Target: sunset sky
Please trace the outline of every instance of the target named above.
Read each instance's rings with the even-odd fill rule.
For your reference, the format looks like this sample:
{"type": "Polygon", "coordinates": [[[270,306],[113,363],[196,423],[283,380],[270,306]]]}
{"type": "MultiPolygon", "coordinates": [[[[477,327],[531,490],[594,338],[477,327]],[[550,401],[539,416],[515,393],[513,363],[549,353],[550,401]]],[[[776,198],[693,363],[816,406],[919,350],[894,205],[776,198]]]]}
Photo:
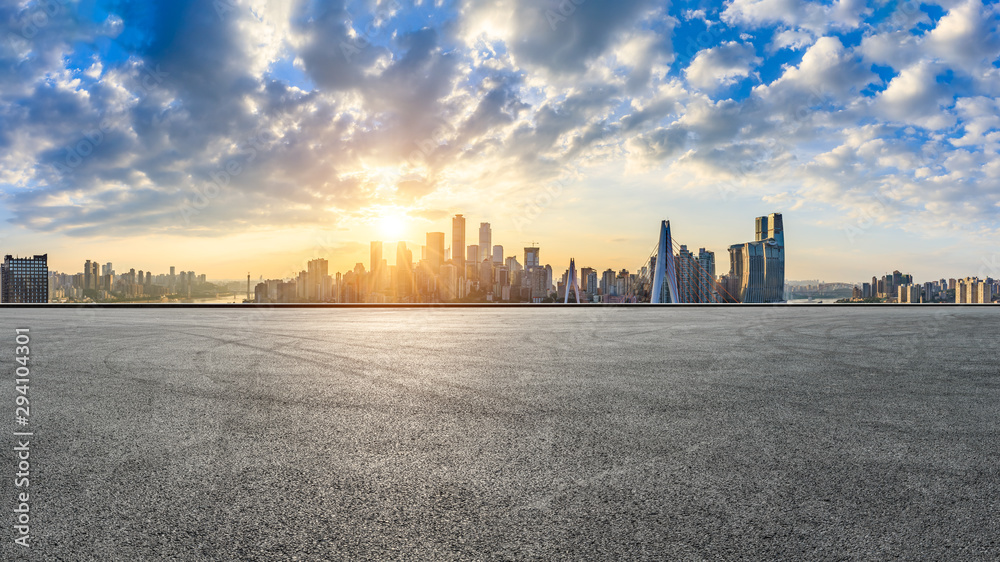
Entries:
{"type": "Polygon", "coordinates": [[[162,273],[171,265],[221,278],[292,276],[312,257],[327,257],[336,272],[367,262],[369,240],[407,240],[417,257],[427,231],[451,232],[451,214],[467,216],[467,244],[477,244],[479,222],[491,222],[494,242],[523,262],[522,247],[537,240],[543,260],[561,274],[573,255],[578,266],[637,270],[655,245],[659,219],[670,218],[678,242],[717,251],[719,273],[728,271],[728,245],[753,239],[753,217],[771,212],[784,213],[788,279],[860,281],[898,268],[922,280],[980,274],[998,276],[997,239],[1000,214],[1000,8],[974,0],[932,3],[764,0],[665,3],[641,0],[347,1],[198,1],[122,2],[52,0],[47,3],[3,2],[0,50],[0,254],[49,253],[51,269],[75,274],[87,259],[162,273]]]}

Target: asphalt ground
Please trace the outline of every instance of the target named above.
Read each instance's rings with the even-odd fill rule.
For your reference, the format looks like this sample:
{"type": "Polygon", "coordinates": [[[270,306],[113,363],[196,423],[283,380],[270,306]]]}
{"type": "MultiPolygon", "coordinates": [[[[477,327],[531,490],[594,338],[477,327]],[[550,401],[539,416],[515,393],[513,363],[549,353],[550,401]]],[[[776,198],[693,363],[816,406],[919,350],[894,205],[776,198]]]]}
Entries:
{"type": "Polygon", "coordinates": [[[4,560],[491,560],[1000,559],[998,428],[1000,424],[1000,307],[730,307],[707,308],[339,309],[0,309],[0,431],[0,509],[6,524],[0,554],[4,560]],[[26,426],[15,425],[15,328],[30,328],[30,418],[26,426]],[[16,494],[30,489],[30,545],[28,550],[14,543],[16,494]],[[15,431],[30,431],[30,487],[16,488],[15,431]]]}

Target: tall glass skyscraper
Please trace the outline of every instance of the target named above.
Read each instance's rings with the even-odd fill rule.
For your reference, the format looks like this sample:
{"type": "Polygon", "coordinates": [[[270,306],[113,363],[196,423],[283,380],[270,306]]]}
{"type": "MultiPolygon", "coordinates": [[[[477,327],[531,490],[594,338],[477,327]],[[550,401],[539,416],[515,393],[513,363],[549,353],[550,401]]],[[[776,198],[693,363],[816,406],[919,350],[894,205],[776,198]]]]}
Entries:
{"type": "Polygon", "coordinates": [[[48,280],[47,253],[29,258],[15,258],[10,255],[6,255],[0,269],[0,303],[48,303],[48,280]]]}
{"type": "Polygon", "coordinates": [[[731,263],[730,278],[735,280],[737,294],[731,295],[740,302],[753,303],[769,303],[784,301],[784,278],[785,264],[782,214],[778,213],[773,214],[756,218],[756,233],[754,241],[730,246],[729,250],[731,263]]]}
{"type": "Polygon", "coordinates": [[[451,258],[456,267],[458,279],[463,279],[465,275],[466,221],[462,214],[456,214],[452,220],[452,254],[451,258]]]}
{"type": "Polygon", "coordinates": [[[492,235],[490,223],[485,222],[480,224],[479,235],[479,244],[478,261],[491,260],[492,242],[492,235]]]}

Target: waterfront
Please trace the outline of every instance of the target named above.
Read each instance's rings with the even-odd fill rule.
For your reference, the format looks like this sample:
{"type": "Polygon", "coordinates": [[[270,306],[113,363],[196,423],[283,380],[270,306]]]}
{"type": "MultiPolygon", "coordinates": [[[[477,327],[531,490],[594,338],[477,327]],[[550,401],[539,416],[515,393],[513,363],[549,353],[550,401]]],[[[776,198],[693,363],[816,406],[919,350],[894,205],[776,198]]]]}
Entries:
{"type": "MultiPolygon", "coordinates": [[[[997,556],[999,362],[995,310],[979,307],[775,307],[651,308],[608,307],[495,309],[3,309],[3,332],[30,326],[32,337],[32,431],[34,559],[449,559],[908,558],[993,558],[997,556]]],[[[5,376],[2,395],[10,398],[4,429],[11,435],[14,382],[5,376]]],[[[2,498],[13,498],[12,478],[2,478],[2,498]]],[[[14,453],[5,445],[0,464],[14,467],[14,453]]],[[[13,546],[6,541],[0,555],[10,560],[13,546]]]]}

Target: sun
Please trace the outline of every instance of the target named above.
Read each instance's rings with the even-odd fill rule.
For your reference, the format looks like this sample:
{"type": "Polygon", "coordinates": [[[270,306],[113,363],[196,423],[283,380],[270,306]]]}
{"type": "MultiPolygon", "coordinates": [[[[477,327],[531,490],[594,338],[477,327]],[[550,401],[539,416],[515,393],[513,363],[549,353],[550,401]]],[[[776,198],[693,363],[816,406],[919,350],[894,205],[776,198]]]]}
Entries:
{"type": "Polygon", "coordinates": [[[399,240],[402,236],[405,230],[406,216],[400,213],[389,213],[383,215],[378,221],[378,231],[384,240],[399,240]]]}

